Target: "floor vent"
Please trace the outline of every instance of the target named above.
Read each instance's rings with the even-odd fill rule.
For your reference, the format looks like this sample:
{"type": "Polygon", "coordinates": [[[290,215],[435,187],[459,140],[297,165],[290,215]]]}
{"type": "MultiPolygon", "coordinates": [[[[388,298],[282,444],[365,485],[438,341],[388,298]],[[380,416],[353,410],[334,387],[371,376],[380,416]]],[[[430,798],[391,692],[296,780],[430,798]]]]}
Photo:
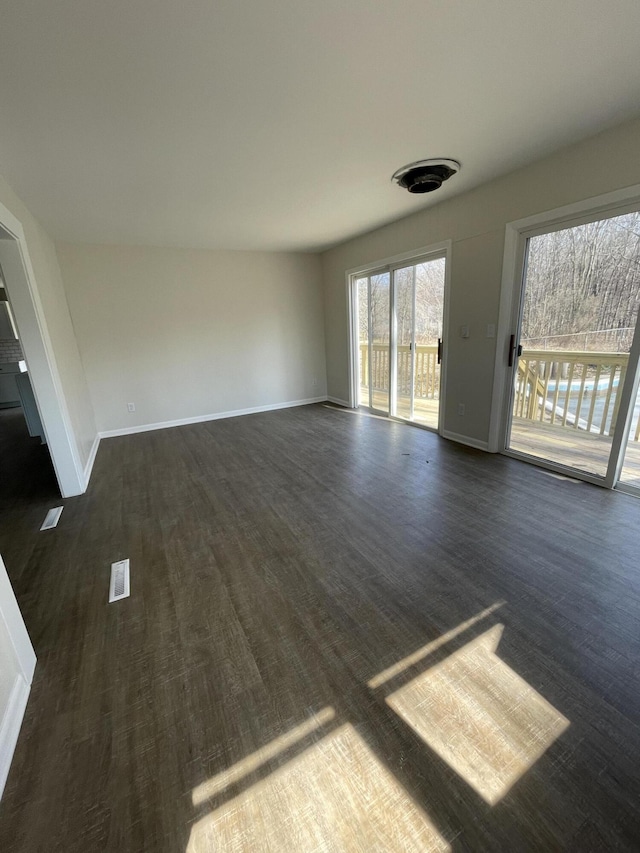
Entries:
{"type": "Polygon", "coordinates": [[[129,558],[121,561],[111,564],[111,575],[109,597],[109,604],[116,601],[130,596],[130,567],[129,558]]]}
{"type": "Polygon", "coordinates": [[[50,509],[47,513],[45,519],[40,529],[41,531],[51,529],[57,526],[59,520],[64,507],[60,506],[50,509]]]}

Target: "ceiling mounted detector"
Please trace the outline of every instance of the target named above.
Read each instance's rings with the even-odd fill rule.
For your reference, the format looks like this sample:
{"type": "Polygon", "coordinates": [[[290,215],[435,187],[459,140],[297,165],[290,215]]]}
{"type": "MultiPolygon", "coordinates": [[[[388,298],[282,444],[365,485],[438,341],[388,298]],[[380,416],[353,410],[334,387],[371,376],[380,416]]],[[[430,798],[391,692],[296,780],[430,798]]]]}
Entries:
{"type": "Polygon", "coordinates": [[[458,160],[435,158],[416,161],[400,168],[393,175],[391,180],[412,193],[420,194],[431,192],[439,188],[443,183],[460,170],[461,166],[458,160]]]}

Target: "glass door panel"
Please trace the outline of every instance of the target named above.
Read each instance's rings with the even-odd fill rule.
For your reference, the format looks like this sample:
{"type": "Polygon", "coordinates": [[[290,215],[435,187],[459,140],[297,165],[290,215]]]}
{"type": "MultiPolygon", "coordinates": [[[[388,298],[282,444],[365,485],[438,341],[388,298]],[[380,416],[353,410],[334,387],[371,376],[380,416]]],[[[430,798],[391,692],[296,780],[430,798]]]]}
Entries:
{"type": "Polygon", "coordinates": [[[509,449],[602,477],[606,476],[616,423],[627,414],[619,411],[622,391],[629,366],[629,354],[635,330],[640,292],[640,214],[632,213],[532,237],[528,241],[519,347],[513,349],[514,383],[509,449]]]}
{"type": "Polygon", "coordinates": [[[445,274],[445,258],[438,258],[396,269],[394,275],[395,340],[393,358],[395,365],[395,388],[392,382],[392,414],[405,419],[415,421],[437,429],[439,416],[440,382],[440,345],[442,334],[445,274]]]}
{"type": "Polygon", "coordinates": [[[415,355],[413,420],[437,430],[439,421],[439,412],[441,393],[441,365],[439,355],[441,348],[443,329],[445,282],[445,257],[439,257],[415,265],[415,316],[414,351],[415,355]]]}
{"type": "Polygon", "coordinates": [[[415,276],[415,265],[394,270],[394,308],[395,326],[394,347],[395,381],[393,390],[391,414],[410,421],[413,417],[414,357],[415,276]]]}
{"type": "Polygon", "coordinates": [[[370,407],[371,403],[370,365],[369,352],[370,339],[369,294],[369,277],[356,279],[358,314],[358,331],[359,335],[358,354],[358,405],[370,407]]]}
{"type": "Polygon", "coordinates": [[[370,339],[369,350],[371,401],[370,405],[374,409],[385,413],[389,413],[390,377],[390,272],[383,272],[369,276],[369,295],[370,339]]]}

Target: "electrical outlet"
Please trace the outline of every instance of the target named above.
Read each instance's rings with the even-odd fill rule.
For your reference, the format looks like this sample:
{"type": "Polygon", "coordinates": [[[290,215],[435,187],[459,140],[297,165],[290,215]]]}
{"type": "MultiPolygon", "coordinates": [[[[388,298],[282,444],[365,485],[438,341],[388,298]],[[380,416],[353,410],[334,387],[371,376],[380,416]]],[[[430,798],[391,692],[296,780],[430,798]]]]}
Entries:
{"type": "Polygon", "coordinates": [[[458,406],[458,415],[460,416],[464,416],[465,414],[465,404],[463,403],[459,403],[458,406]]]}
{"type": "Polygon", "coordinates": [[[133,413],[136,409],[135,404],[136,403],[131,402],[127,403],[127,409],[129,413],[133,413]]]}

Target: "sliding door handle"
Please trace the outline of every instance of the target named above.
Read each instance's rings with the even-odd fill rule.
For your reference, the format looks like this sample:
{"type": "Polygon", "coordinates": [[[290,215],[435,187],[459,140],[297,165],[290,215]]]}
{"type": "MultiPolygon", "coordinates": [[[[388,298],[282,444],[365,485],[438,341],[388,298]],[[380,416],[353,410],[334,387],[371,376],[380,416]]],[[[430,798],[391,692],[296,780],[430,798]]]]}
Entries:
{"type": "Polygon", "coordinates": [[[514,363],[514,357],[516,354],[519,359],[522,354],[523,349],[521,344],[516,345],[516,335],[512,334],[510,337],[509,348],[508,366],[512,367],[514,363]]]}
{"type": "Polygon", "coordinates": [[[441,338],[438,338],[437,351],[437,364],[440,364],[442,360],[442,352],[443,342],[441,338]]]}

